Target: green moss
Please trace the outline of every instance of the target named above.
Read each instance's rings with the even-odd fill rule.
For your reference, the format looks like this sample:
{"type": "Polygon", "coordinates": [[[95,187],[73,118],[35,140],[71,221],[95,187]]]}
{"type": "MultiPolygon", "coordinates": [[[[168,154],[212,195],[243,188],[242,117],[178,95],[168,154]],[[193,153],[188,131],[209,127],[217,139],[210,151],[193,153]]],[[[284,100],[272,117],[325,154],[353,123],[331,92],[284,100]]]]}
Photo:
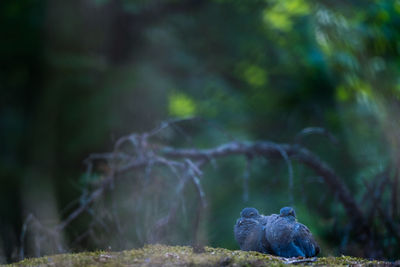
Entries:
{"type": "MultiPolygon", "coordinates": [[[[27,259],[8,266],[129,266],[213,266],[292,266],[292,264],[287,264],[287,261],[279,257],[263,254],[256,252],[234,251],[221,248],[217,248],[205,247],[204,253],[194,253],[192,247],[183,246],[149,245],[140,249],[118,252],[99,251],[95,252],[88,252],[69,254],[63,254],[31,259],[27,259]]],[[[303,262],[303,264],[318,266],[342,266],[347,265],[356,266],[379,266],[388,265],[388,262],[369,261],[365,259],[344,256],[340,257],[327,257],[319,258],[313,262],[303,262]]]]}

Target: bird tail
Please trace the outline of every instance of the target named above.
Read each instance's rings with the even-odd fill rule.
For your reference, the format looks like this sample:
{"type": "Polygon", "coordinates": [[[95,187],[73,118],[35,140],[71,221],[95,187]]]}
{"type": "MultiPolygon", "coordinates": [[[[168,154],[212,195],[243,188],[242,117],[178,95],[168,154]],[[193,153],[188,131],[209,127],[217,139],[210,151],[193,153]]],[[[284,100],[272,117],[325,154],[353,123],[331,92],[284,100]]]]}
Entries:
{"type": "Polygon", "coordinates": [[[305,239],[299,240],[297,237],[294,241],[295,244],[301,248],[301,249],[304,253],[306,257],[312,257],[318,254],[319,252],[319,247],[314,245],[314,241],[313,243],[312,240],[303,240],[305,239]]]}

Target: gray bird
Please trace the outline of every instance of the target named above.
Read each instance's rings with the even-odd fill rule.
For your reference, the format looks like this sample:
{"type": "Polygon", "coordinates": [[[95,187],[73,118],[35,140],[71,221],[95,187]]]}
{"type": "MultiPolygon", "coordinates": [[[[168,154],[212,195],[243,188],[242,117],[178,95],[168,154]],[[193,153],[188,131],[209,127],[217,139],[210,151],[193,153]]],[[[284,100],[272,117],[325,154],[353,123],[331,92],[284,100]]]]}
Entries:
{"type": "Polygon", "coordinates": [[[290,207],[285,207],[280,210],[280,215],[272,217],[265,226],[265,233],[267,242],[269,243],[274,254],[284,257],[296,257],[300,256],[305,257],[311,257],[315,256],[319,253],[320,249],[308,228],[304,225],[297,222],[296,215],[294,209],[290,207]]]}
{"type": "Polygon", "coordinates": [[[270,247],[265,238],[265,228],[262,223],[265,216],[259,214],[258,210],[254,208],[244,208],[240,214],[241,218],[237,219],[236,223],[234,227],[234,233],[235,239],[238,243],[241,250],[248,251],[256,251],[264,253],[270,252],[270,247]]]}

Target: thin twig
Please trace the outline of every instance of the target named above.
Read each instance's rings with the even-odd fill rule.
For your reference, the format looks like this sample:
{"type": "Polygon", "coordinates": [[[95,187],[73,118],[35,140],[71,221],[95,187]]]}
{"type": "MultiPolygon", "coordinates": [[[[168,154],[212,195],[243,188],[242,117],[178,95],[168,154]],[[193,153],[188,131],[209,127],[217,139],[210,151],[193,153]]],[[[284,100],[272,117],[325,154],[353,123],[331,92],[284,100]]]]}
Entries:
{"type": "Polygon", "coordinates": [[[374,186],[370,186],[365,180],[363,181],[368,193],[369,199],[371,199],[371,206],[368,213],[366,215],[366,219],[369,224],[372,223],[375,214],[377,210],[377,207],[381,204],[381,200],[383,196],[385,188],[388,185],[389,181],[389,172],[390,171],[386,170],[376,175],[375,180],[374,186]]]}
{"type": "Polygon", "coordinates": [[[387,229],[391,232],[393,237],[397,240],[398,243],[400,243],[400,224],[396,223],[393,221],[391,219],[388,213],[383,210],[381,206],[378,206],[377,208],[380,215],[380,218],[387,227],[387,229]]]}
{"type": "Polygon", "coordinates": [[[179,123],[183,122],[196,120],[200,118],[197,117],[185,117],[187,118],[183,118],[173,119],[161,122],[161,124],[156,128],[150,131],[147,135],[149,137],[156,135],[163,130],[169,127],[170,125],[179,123]]]}
{"type": "Polygon", "coordinates": [[[248,184],[250,176],[251,160],[251,158],[247,156],[246,157],[246,165],[243,174],[243,202],[247,202],[249,199],[249,191],[248,184]]]}
{"type": "Polygon", "coordinates": [[[338,144],[339,142],[337,138],[331,133],[325,129],[321,127],[308,127],[306,128],[305,128],[301,131],[295,136],[295,143],[300,144],[302,143],[304,137],[309,136],[307,135],[317,134],[326,136],[333,144],[338,144]]]}
{"type": "Polygon", "coordinates": [[[289,198],[289,202],[292,207],[294,203],[293,192],[293,169],[291,161],[287,153],[282,147],[278,145],[277,148],[279,152],[284,159],[287,165],[288,169],[288,178],[289,198]]]}
{"type": "Polygon", "coordinates": [[[282,263],[289,264],[296,264],[305,263],[314,262],[318,259],[315,257],[311,258],[305,258],[301,259],[295,258],[279,258],[284,262],[282,263]]]}
{"type": "Polygon", "coordinates": [[[201,203],[204,209],[207,205],[207,203],[205,198],[205,194],[200,182],[200,179],[195,175],[191,175],[191,176],[196,187],[201,201],[201,203]]]}
{"type": "Polygon", "coordinates": [[[394,165],[395,171],[395,172],[393,176],[392,186],[391,197],[391,216],[392,220],[395,220],[397,218],[398,212],[398,192],[400,175],[399,170],[400,166],[398,163],[395,167],[394,165]]]}
{"type": "Polygon", "coordinates": [[[25,237],[27,233],[28,226],[33,219],[33,214],[29,214],[24,223],[22,229],[20,237],[20,244],[19,259],[21,260],[23,259],[25,255],[24,256],[25,242],[25,237]]]}

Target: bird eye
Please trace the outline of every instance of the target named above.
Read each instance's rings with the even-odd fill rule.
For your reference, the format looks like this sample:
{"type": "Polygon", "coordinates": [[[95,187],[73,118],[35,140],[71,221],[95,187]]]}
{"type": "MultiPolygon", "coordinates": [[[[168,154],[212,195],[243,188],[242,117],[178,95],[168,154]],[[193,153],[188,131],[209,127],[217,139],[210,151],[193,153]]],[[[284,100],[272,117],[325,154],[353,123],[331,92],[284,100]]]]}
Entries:
{"type": "Polygon", "coordinates": [[[253,216],[255,214],[252,212],[248,215],[253,216]]]}

